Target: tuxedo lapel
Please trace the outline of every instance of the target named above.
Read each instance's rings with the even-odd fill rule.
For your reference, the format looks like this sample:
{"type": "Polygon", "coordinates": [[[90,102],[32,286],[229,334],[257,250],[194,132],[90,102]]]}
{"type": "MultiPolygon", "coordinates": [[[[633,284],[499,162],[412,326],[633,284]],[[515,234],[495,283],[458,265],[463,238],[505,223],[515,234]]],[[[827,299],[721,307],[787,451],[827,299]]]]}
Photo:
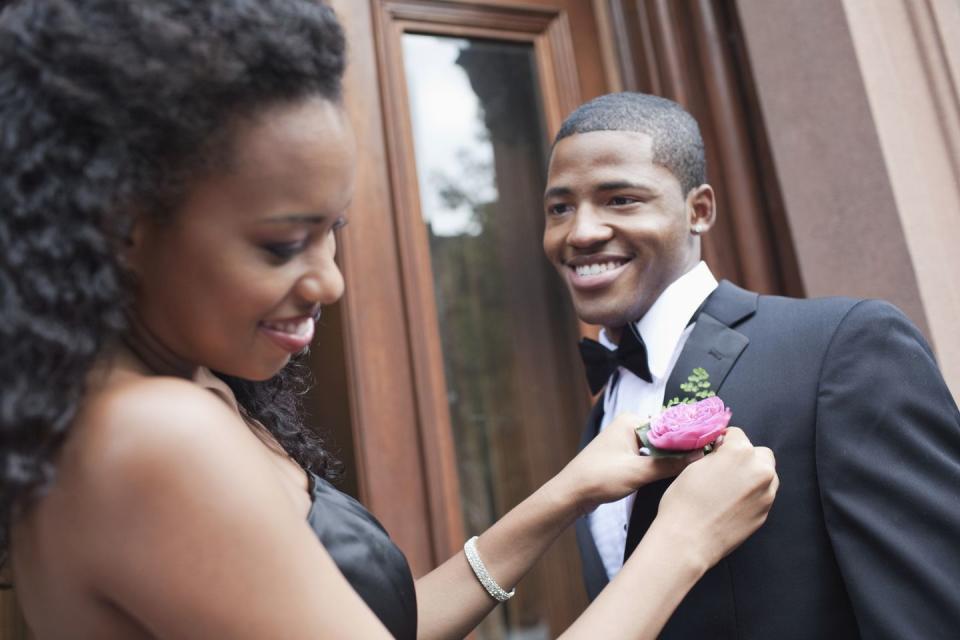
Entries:
{"type": "Polygon", "coordinates": [[[695,368],[703,368],[708,372],[712,390],[718,393],[727,375],[738,357],[746,347],[749,341],[744,335],[726,326],[704,310],[698,317],[696,324],[668,379],[664,399],[664,405],[672,399],[685,397],[687,393],[682,391],[680,385],[684,383],[695,368]]]}
{"type": "MultiPolygon", "coordinates": [[[[589,520],[587,516],[580,516],[575,523],[576,538],[579,549],[582,567],[582,573],[589,598],[591,602],[608,583],[608,578],[589,526],[589,520]]],[[[578,451],[586,447],[598,433],[604,413],[603,408],[603,395],[601,392],[590,413],[578,447],[578,451]]]]}
{"type": "MultiPolygon", "coordinates": [[[[749,342],[748,338],[733,327],[755,313],[758,299],[758,295],[744,290],[726,281],[722,281],[716,290],[709,296],[696,320],[695,325],[668,379],[664,399],[664,403],[675,397],[686,397],[680,387],[695,368],[700,367],[708,372],[712,390],[718,393],[729,372],[749,342]]],[[[666,479],[642,487],[638,490],[630,520],[624,558],[631,554],[655,517],[659,501],[672,479],[666,479]]]]}
{"type": "Polygon", "coordinates": [[[588,598],[592,601],[609,582],[607,574],[589,526],[589,520],[587,516],[580,516],[575,523],[575,533],[581,561],[582,574],[588,598]]]}
{"type": "Polygon", "coordinates": [[[695,368],[704,368],[708,373],[712,391],[718,392],[731,368],[750,340],[733,327],[755,313],[758,299],[757,294],[740,289],[725,279],[705,302],[692,332],[671,373],[665,390],[664,403],[674,398],[681,398],[687,396],[680,387],[695,368]]]}
{"type": "Polygon", "coordinates": [[[603,392],[598,397],[591,410],[586,422],[586,426],[582,434],[578,447],[578,451],[584,449],[592,440],[598,434],[603,415],[603,392]]]}

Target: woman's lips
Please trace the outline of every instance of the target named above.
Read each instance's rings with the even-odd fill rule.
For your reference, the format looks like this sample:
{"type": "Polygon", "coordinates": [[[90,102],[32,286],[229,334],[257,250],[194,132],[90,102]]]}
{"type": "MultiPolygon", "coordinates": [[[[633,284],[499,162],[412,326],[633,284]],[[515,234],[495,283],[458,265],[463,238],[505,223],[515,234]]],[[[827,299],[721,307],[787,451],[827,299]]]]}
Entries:
{"type": "Polygon", "coordinates": [[[291,353],[296,353],[308,346],[313,339],[315,325],[313,317],[307,317],[298,319],[285,321],[265,322],[260,325],[260,330],[276,344],[283,349],[291,353]]]}
{"type": "Polygon", "coordinates": [[[630,260],[625,261],[611,261],[590,263],[589,265],[567,265],[567,277],[570,284],[575,290],[588,291],[606,287],[621,275],[630,260]]]}

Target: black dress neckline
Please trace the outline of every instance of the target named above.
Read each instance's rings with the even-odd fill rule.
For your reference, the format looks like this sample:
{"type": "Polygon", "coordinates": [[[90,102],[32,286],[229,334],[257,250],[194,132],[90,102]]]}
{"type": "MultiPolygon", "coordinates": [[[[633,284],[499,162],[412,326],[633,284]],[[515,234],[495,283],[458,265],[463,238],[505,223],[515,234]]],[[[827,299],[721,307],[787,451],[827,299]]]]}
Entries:
{"type": "Polygon", "coordinates": [[[413,578],[406,558],[374,516],[357,501],[315,474],[308,472],[308,485],[312,501],[307,516],[308,522],[349,583],[392,634],[397,638],[413,640],[416,636],[417,622],[416,592],[413,578]]]}

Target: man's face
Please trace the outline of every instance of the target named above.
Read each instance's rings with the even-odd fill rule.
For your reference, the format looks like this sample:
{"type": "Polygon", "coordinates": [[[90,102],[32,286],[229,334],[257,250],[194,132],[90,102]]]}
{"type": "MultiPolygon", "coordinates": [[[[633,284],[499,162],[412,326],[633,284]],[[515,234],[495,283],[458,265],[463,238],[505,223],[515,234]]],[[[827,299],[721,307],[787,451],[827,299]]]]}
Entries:
{"type": "Polygon", "coordinates": [[[678,179],[665,167],[653,163],[652,139],[647,134],[618,131],[600,131],[571,135],[557,143],[551,156],[544,202],[546,220],[543,244],[546,254],[568,286],[577,313],[582,321],[616,329],[642,317],[667,286],[695,265],[699,259],[699,239],[690,231],[694,222],[709,227],[713,219],[713,191],[705,185],[684,196],[678,179]],[[708,198],[709,213],[704,207],[703,198],[708,198]]]}

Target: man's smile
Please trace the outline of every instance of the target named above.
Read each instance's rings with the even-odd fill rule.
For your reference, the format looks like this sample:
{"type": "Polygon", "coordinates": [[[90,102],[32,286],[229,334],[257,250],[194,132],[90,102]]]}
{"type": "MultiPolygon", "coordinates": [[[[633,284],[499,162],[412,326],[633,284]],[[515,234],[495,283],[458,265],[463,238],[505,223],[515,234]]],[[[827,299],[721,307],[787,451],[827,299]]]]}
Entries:
{"type": "Polygon", "coordinates": [[[568,282],[573,289],[586,291],[601,288],[606,286],[618,278],[632,259],[628,257],[608,254],[597,254],[586,256],[578,256],[564,262],[568,282]]]}

